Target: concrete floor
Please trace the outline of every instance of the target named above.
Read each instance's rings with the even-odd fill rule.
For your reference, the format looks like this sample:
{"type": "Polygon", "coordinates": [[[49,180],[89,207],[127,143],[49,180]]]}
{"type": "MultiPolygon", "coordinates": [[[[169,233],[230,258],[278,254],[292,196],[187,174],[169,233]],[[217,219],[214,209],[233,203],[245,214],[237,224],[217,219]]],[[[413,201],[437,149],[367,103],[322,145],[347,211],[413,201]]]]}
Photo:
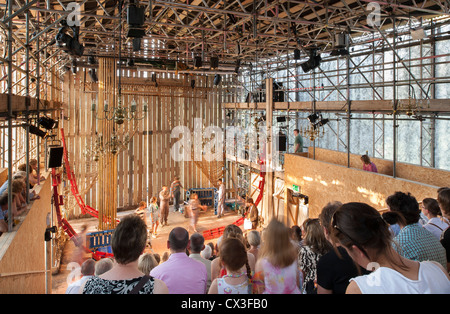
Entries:
{"type": "MultiPolygon", "coordinates": [[[[68,284],[73,280],[74,276],[72,271],[76,261],[80,258],[80,254],[85,258],[89,258],[90,254],[80,253],[78,248],[74,245],[73,241],[68,241],[65,246],[59,273],[52,275],[52,294],[64,294],[68,284]]],[[[180,226],[186,228],[191,235],[193,231],[190,227],[190,219],[184,217],[184,214],[177,212],[173,212],[173,206],[170,206],[168,221],[168,226],[159,227],[157,239],[151,238],[152,251],[158,253],[162,256],[164,252],[168,252],[167,245],[168,235],[173,228],[180,226]]],[[[233,211],[229,211],[225,210],[225,215],[219,219],[214,215],[214,209],[213,208],[201,213],[197,227],[198,232],[202,232],[214,228],[231,224],[241,217],[233,211]]],[[[86,218],[68,221],[77,233],[79,233],[83,224],[87,225],[87,232],[93,232],[97,231],[98,222],[96,218],[86,218]]],[[[118,219],[126,215],[133,213],[134,209],[130,211],[118,212],[118,219]]],[[[217,239],[205,240],[206,243],[211,242],[216,243],[217,239]]],[[[148,247],[145,251],[152,252],[148,247]]]]}

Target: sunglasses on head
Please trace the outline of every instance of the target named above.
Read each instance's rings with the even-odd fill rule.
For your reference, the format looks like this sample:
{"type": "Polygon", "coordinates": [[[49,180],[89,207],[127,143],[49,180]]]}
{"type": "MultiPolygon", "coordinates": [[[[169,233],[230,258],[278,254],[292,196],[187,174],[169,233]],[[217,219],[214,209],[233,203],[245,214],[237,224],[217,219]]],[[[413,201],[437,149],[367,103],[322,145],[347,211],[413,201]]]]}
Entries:
{"type": "Polygon", "coordinates": [[[342,230],[343,229],[339,227],[337,221],[337,213],[336,211],[333,215],[331,223],[331,226],[337,231],[349,239],[352,243],[354,245],[360,250],[361,250],[366,257],[369,258],[368,254],[367,253],[363,247],[347,233],[342,230]]]}

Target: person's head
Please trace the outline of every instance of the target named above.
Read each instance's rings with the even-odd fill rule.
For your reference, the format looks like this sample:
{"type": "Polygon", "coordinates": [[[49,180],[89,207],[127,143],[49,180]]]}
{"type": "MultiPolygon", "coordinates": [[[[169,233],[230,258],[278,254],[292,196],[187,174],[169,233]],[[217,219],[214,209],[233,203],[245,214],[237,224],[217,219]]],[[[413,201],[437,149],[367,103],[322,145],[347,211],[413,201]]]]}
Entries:
{"type": "Polygon", "coordinates": [[[394,259],[392,247],[392,236],[388,225],[383,219],[378,211],[369,205],[362,203],[353,202],[344,204],[338,208],[333,216],[331,224],[331,236],[333,243],[338,243],[344,247],[356,263],[365,269],[370,262],[377,262],[382,256],[388,259],[400,267],[404,267],[404,265],[400,264],[394,259]]]}
{"type": "Polygon", "coordinates": [[[139,208],[143,208],[147,207],[147,205],[145,201],[141,201],[139,204],[139,208]]]}
{"type": "Polygon", "coordinates": [[[191,194],[190,198],[194,199],[198,199],[198,194],[194,193],[192,194],[191,194]]]}
{"type": "Polygon", "coordinates": [[[299,128],[298,130],[297,128],[293,130],[295,136],[297,136],[299,133],[299,128]]]}
{"type": "Polygon", "coordinates": [[[163,186],[162,189],[163,191],[167,191],[168,190],[168,186],[163,186]]]}
{"type": "Polygon", "coordinates": [[[255,204],[254,203],[253,198],[249,197],[247,197],[246,200],[246,206],[250,206],[255,204]]]}
{"type": "Polygon", "coordinates": [[[408,193],[399,192],[395,192],[394,194],[387,197],[386,202],[390,210],[392,211],[401,213],[405,219],[406,225],[412,224],[418,222],[420,217],[420,210],[419,205],[415,197],[408,193]]]}
{"type": "Polygon", "coordinates": [[[215,253],[215,244],[211,242],[209,242],[208,244],[207,242],[207,247],[208,245],[211,249],[211,255],[212,257],[215,253]]]}
{"type": "Polygon", "coordinates": [[[206,258],[204,259],[208,259],[211,258],[212,254],[212,251],[211,246],[207,245],[206,245],[202,251],[200,253],[201,257],[206,258]]]}
{"type": "MultiPolygon", "coordinates": [[[[7,191],[4,191],[0,196],[0,208],[3,210],[7,210],[8,208],[8,203],[9,195],[7,191]]],[[[12,202],[14,202],[15,197],[15,193],[14,195],[13,193],[12,202]]]]}
{"type": "Polygon", "coordinates": [[[167,246],[173,254],[174,253],[185,252],[188,247],[189,243],[189,235],[188,231],[184,228],[180,227],[174,227],[169,234],[169,237],[167,242],[167,246]]]}
{"type": "Polygon", "coordinates": [[[113,269],[112,268],[114,264],[113,260],[110,258],[104,258],[102,259],[101,259],[95,263],[95,276],[100,276],[100,275],[105,273],[111,269],[113,269]]]}
{"type": "Polygon", "coordinates": [[[300,242],[302,239],[302,232],[301,228],[297,225],[292,225],[290,229],[291,233],[291,239],[295,241],[300,242]]]}
{"type": "Polygon", "coordinates": [[[190,240],[190,249],[191,253],[198,254],[205,248],[204,242],[204,238],[202,234],[198,233],[195,233],[191,235],[190,240]]]}
{"type": "Polygon", "coordinates": [[[13,179],[12,184],[12,193],[21,193],[25,187],[25,182],[24,180],[20,178],[21,179],[13,179]]]}
{"type": "Polygon", "coordinates": [[[37,169],[38,164],[37,159],[31,159],[29,160],[29,164],[33,169],[37,169]]]}
{"type": "Polygon", "coordinates": [[[168,253],[167,251],[163,253],[161,260],[161,262],[163,262],[167,261],[170,255],[169,256],[169,251],[168,253]]]}
{"type": "MultiPolygon", "coordinates": [[[[22,164],[18,166],[18,170],[21,171],[26,171],[27,169],[27,168],[26,164],[22,164]]],[[[29,165],[28,170],[29,173],[32,173],[33,171],[33,169],[31,165],[29,165]]]]}
{"type": "Polygon", "coordinates": [[[149,253],[143,253],[139,258],[138,265],[138,269],[143,273],[146,275],[149,275],[151,270],[157,266],[159,264],[158,263],[153,254],[149,253]]]}
{"type": "Polygon", "coordinates": [[[111,246],[116,262],[123,265],[136,261],[145,249],[147,238],[147,227],[144,221],[137,215],[127,215],[120,221],[112,235],[111,246]]]}
{"type": "Polygon", "coordinates": [[[267,257],[270,263],[275,266],[283,268],[288,266],[292,264],[297,258],[297,251],[290,239],[290,229],[281,222],[274,218],[270,222],[267,227],[264,231],[263,236],[260,256],[267,257]]]}
{"type": "Polygon", "coordinates": [[[422,200],[422,211],[425,216],[430,217],[435,217],[442,214],[438,203],[436,199],[430,198],[426,198],[422,200]]]}
{"type": "Polygon", "coordinates": [[[157,197],[153,196],[150,201],[152,203],[156,203],[157,201],[157,197]]]}
{"type": "Polygon", "coordinates": [[[250,246],[254,247],[258,247],[261,243],[261,238],[260,233],[256,230],[251,230],[247,235],[247,241],[250,246]]]}
{"type": "Polygon", "coordinates": [[[371,162],[371,161],[368,155],[362,155],[361,157],[361,161],[365,164],[370,164],[371,162]]]}
{"type": "Polygon", "coordinates": [[[441,210],[443,216],[445,216],[448,218],[450,218],[450,188],[444,187],[446,188],[441,188],[438,190],[438,194],[437,201],[441,210]]]}
{"type": "MultiPolygon", "coordinates": [[[[227,238],[235,238],[239,239],[242,243],[246,243],[245,242],[241,228],[233,224],[230,224],[225,227],[222,237],[222,241],[227,238]]],[[[220,244],[217,246],[220,247],[220,244]]]]}
{"type": "Polygon", "coordinates": [[[305,226],[305,234],[304,241],[305,245],[309,246],[314,252],[322,255],[328,252],[332,248],[326,237],[320,224],[319,219],[311,219],[305,226]]]}
{"type": "Polygon", "coordinates": [[[322,208],[322,210],[319,216],[320,223],[324,231],[325,236],[327,237],[330,235],[331,231],[331,226],[330,226],[332,218],[335,212],[342,204],[342,203],[338,201],[333,201],[335,202],[330,202],[322,208]]]}
{"type": "Polygon", "coordinates": [[[94,260],[90,258],[83,262],[81,266],[81,274],[84,276],[93,276],[95,272],[95,264],[96,264],[95,260],[94,260]]]}
{"type": "Polygon", "coordinates": [[[227,270],[235,272],[240,270],[244,265],[248,264],[247,256],[247,252],[245,247],[243,243],[239,240],[235,238],[228,238],[223,240],[220,246],[219,252],[220,258],[221,263],[224,265],[227,270]]]}
{"type": "Polygon", "coordinates": [[[178,175],[177,177],[176,175],[174,178],[174,181],[178,181],[179,179],[178,175]]]}
{"type": "Polygon", "coordinates": [[[218,179],[217,182],[218,185],[221,185],[223,183],[222,179],[218,179]]]}

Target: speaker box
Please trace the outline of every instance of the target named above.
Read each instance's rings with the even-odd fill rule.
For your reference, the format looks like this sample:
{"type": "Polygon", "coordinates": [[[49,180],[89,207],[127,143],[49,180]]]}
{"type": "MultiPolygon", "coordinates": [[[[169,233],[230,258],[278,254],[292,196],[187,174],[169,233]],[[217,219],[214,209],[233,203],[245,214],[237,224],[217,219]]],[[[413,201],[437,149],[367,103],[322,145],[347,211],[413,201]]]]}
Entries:
{"type": "Polygon", "coordinates": [[[196,56],[195,58],[194,56],[194,68],[198,68],[202,67],[202,58],[200,56],[196,56]]]}
{"type": "Polygon", "coordinates": [[[61,146],[50,146],[48,147],[47,156],[47,167],[50,168],[56,168],[61,167],[62,163],[63,151],[63,147],[61,146]]]}
{"type": "Polygon", "coordinates": [[[130,5],[127,9],[127,22],[129,25],[136,26],[141,26],[144,24],[145,20],[145,7],[141,7],[133,5],[130,5]]]}
{"type": "Polygon", "coordinates": [[[285,152],[287,149],[287,138],[286,134],[284,134],[280,132],[277,137],[278,149],[278,151],[283,152],[285,152]]]}

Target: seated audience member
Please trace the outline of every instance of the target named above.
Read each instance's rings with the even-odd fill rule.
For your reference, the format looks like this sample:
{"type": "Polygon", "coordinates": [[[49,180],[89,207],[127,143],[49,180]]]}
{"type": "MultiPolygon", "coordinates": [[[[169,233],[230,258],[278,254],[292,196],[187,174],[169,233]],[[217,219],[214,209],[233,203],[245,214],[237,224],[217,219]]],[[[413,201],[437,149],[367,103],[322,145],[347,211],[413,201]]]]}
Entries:
{"type": "MultiPolygon", "coordinates": [[[[220,252],[220,244],[224,239],[229,238],[236,238],[242,242],[245,247],[245,240],[241,228],[233,224],[230,224],[225,227],[223,234],[217,241],[217,248],[216,252],[220,252]]],[[[221,264],[220,255],[212,261],[211,266],[211,278],[212,282],[216,277],[221,277],[226,274],[226,270],[221,264]]],[[[249,252],[247,252],[248,256],[249,265],[252,272],[254,271],[256,262],[255,261],[255,257],[249,252]]],[[[242,271],[246,271],[246,267],[243,267],[242,271]]]]}
{"type": "Polygon", "coordinates": [[[95,276],[99,276],[113,268],[114,263],[112,259],[110,258],[104,258],[102,259],[101,259],[95,263],[95,270],[94,274],[95,276]]]}
{"type": "Polygon", "coordinates": [[[156,267],[150,272],[151,276],[159,279],[165,282],[168,288],[170,294],[205,294],[208,277],[206,268],[204,264],[188,257],[186,254],[186,250],[189,246],[189,235],[187,230],[181,227],[177,227],[171,230],[167,244],[167,246],[171,253],[167,261],[164,262],[156,267]]]}
{"type": "Polygon", "coordinates": [[[211,248],[211,255],[209,259],[212,261],[213,260],[217,257],[216,252],[217,252],[216,248],[217,248],[216,244],[215,244],[211,242],[210,241],[207,245],[211,248]]]}
{"type": "Polygon", "coordinates": [[[149,276],[152,269],[159,265],[156,259],[152,253],[143,253],[139,258],[138,265],[138,269],[144,274],[149,276]]]}
{"type": "Polygon", "coordinates": [[[158,279],[143,274],[138,268],[138,261],[146,246],[147,238],[147,227],[143,220],[136,215],[133,214],[123,217],[112,234],[111,247],[116,262],[111,270],[97,277],[93,277],[87,280],[82,290],[84,294],[161,294],[168,293],[165,283],[158,279]]]}
{"type": "Polygon", "coordinates": [[[194,233],[190,238],[190,253],[189,257],[200,262],[204,264],[206,268],[208,276],[207,286],[207,290],[208,292],[211,284],[211,261],[208,259],[203,258],[201,255],[201,251],[206,248],[205,247],[204,242],[204,236],[199,233],[194,233]]]}
{"type": "Polygon", "coordinates": [[[94,276],[96,262],[92,259],[88,259],[82,263],[80,271],[82,276],[80,279],[68,285],[65,294],[79,294],[80,287],[90,278],[94,276]]]}
{"type": "Polygon", "coordinates": [[[254,280],[255,285],[254,289],[257,293],[274,294],[300,294],[300,274],[297,265],[297,251],[290,239],[290,229],[276,219],[272,219],[266,229],[264,230],[261,250],[256,266],[254,280]]]}
{"type": "Polygon", "coordinates": [[[317,294],[317,289],[316,285],[317,279],[317,264],[320,258],[333,248],[326,238],[320,224],[319,219],[311,219],[305,226],[305,232],[304,245],[300,248],[298,256],[298,267],[302,270],[304,278],[302,289],[302,293],[307,294],[317,294]]]}
{"type": "Polygon", "coordinates": [[[368,155],[363,155],[361,156],[361,160],[363,163],[363,170],[366,171],[378,173],[377,169],[376,165],[372,162],[371,161],[368,155]]]}
{"type": "MultiPolygon", "coordinates": [[[[344,247],[340,246],[339,243],[335,243],[335,247],[322,256],[317,263],[317,294],[345,294],[347,288],[351,278],[355,277],[361,274],[368,274],[369,272],[354,263],[352,259],[348,254],[344,247]]],[[[319,216],[320,223],[323,229],[324,235],[330,243],[332,242],[330,238],[331,232],[331,221],[335,211],[343,204],[337,201],[328,203],[322,210],[319,216]]]]}
{"type": "Polygon", "coordinates": [[[208,245],[206,245],[204,249],[200,252],[201,257],[210,261],[211,261],[211,252],[212,254],[211,247],[208,245]]]}
{"type": "Polygon", "coordinates": [[[248,256],[244,244],[239,240],[235,238],[228,238],[223,240],[220,246],[220,254],[221,262],[227,271],[226,275],[220,278],[216,278],[211,285],[208,294],[252,294],[251,271],[248,262],[248,256]],[[247,270],[243,273],[242,269],[245,266],[247,270]]]}
{"type": "Polygon", "coordinates": [[[420,215],[420,211],[418,202],[410,193],[406,194],[402,192],[397,192],[387,198],[386,202],[391,212],[393,213],[401,227],[399,234],[394,238],[393,245],[397,252],[406,258],[416,261],[426,261],[428,260],[435,261],[446,267],[446,254],[445,250],[439,241],[432,233],[425,229],[418,223],[420,215]],[[402,222],[402,216],[405,220],[402,222]]]}
{"type": "Polygon", "coordinates": [[[255,230],[252,230],[247,233],[247,241],[250,247],[248,250],[248,252],[254,255],[255,259],[256,262],[258,258],[258,254],[260,249],[261,239],[259,231],[255,230]]]}
{"type": "Polygon", "coordinates": [[[37,160],[35,159],[30,159],[29,161],[29,165],[31,166],[35,173],[33,173],[34,178],[37,180],[39,178],[39,180],[42,181],[46,179],[44,178],[46,177],[42,176],[39,177],[38,164],[37,160]]]}
{"type": "Polygon", "coordinates": [[[369,267],[374,268],[373,272],[367,275],[359,276],[352,279],[347,289],[347,294],[450,294],[450,278],[447,272],[439,263],[431,261],[413,261],[402,256],[392,247],[392,237],[387,224],[382,218],[377,210],[364,203],[348,203],[341,206],[335,213],[332,220],[332,240],[344,247],[355,262],[362,267],[369,267]]]}
{"type": "MultiPolygon", "coordinates": [[[[448,219],[450,222],[450,188],[442,188],[438,190],[438,195],[437,200],[441,210],[441,212],[444,218],[448,219]]],[[[447,270],[450,271],[450,228],[448,228],[442,233],[440,241],[443,247],[444,247],[446,251],[447,261],[447,270]]]]}
{"type": "MultiPolygon", "coordinates": [[[[37,180],[33,174],[33,169],[31,165],[30,164],[28,170],[29,176],[29,180],[30,188],[34,188],[32,187],[37,184],[38,181],[37,180]]],[[[27,166],[26,168],[26,164],[22,164],[18,166],[18,171],[22,171],[26,172],[27,166]]]]}
{"type": "Polygon", "coordinates": [[[443,231],[449,227],[449,224],[444,219],[442,220],[438,218],[438,215],[442,215],[439,205],[436,199],[430,198],[425,198],[422,202],[422,212],[428,219],[428,221],[423,227],[435,235],[437,239],[440,239],[443,231]]]}
{"type": "MultiPolygon", "coordinates": [[[[5,222],[9,219],[8,214],[9,209],[8,206],[9,195],[7,191],[4,192],[4,193],[0,195],[0,232],[6,232],[8,231],[7,222],[5,222]]],[[[22,213],[17,210],[16,204],[16,200],[17,194],[12,193],[12,217],[13,219],[21,214],[22,213]]]]}

